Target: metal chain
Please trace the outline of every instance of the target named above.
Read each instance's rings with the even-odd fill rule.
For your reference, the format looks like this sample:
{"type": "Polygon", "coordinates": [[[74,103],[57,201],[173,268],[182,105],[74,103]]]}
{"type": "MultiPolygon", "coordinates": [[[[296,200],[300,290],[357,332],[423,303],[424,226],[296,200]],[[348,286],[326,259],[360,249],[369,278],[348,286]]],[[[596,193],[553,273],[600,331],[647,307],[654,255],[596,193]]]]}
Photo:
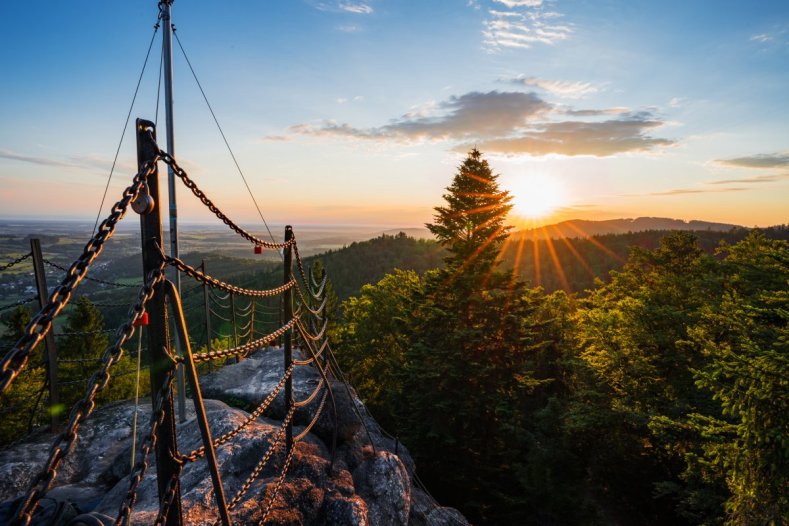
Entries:
{"type": "MultiPolygon", "coordinates": [[[[231,431],[214,440],[214,447],[216,448],[228,442],[236,436],[252,422],[261,416],[275,399],[287,380],[291,376],[295,365],[290,365],[278,384],[263,401],[248,417],[244,422],[231,431]]],[[[187,455],[180,455],[178,460],[182,462],[194,462],[205,455],[205,445],[191,452],[187,455]]]]}
{"type": "MultiPolygon", "coordinates": [[[[139,284],[125,284],[117,282],[112,282],[103,280],[96,278],[85,276],[85,280],[116,287],[132,288],[136,288],[140,286],[139,284]]],[[[43,262],[48,265],[61,271],[68,272],[68,269],[58,264],[46,259],[43,259],[43,262]]]]}
{"type": "MultiPolygon", "coordinates": [[[[65,430],[55,438],[49,452],[49,457],[44,469],[32,481],[14,519],[14,525],[28,525],[40,499],[47,493],[57,475],[57,469],[67,453],[72,450],[78,438],[78,429],[82,422],[92,413],[96,406],[96,397],[106,386],[110,380],[110,368],[119,361],[123,354],[123,345],[135,333],[135,324],[143,315],[147,302],[153,297],[156,285],[164,280],[164,270],[163,265],[158,269],[154,269],[148,274],[145,285],[140,288],[138,300],[129,312],[129,319],[119,330],[118,336],[114,344],[106,349],[102,358],[103,364],[100,370],[93,374],[90,380],[91,384],[83,398],[73,406],[68,424],[65,430]]],[[[104,232],[105,221],[100,228],[100,232],[104,232]]]]}
{"type": "Polygon", "coordinates": [[[11,304],[0,307],[0,312],[11,309],[15,307],[23,305],[29,303],[38,299],[38,295],[21,300],[20,300],[11,304]]]}
{"type": "Polygon", "coordinates": [[[175,470],[165,489],[165,494],[160,505],[160,509],[154,524],[156,526],[163,526],[166,522],[171,507],[174,501],[175,495],[179,486],[180,478],[181,464],[175,470]]]}
{"type": "Polygon", "coordinates": [[[131,515],[131,511],[136,501],[137,491],[147,469],[147,459],[151,451],[156,445],[158,436],[157,431],[164,419],[165,414],[164,407],[164,402],[170,398],[172,383],[174,376],[174,369],[170,368],[168,371],[163,384],[159,392],[157,404],[151,415],[151,429],[140,447],[140,455],[135,465],[130,478],[130,484],[125,497],[121,504],[116,520],[116,524],[126,524],[129,520],[131,515]]]}
{"type": "Polygon", "coordinates": [[[104,243],[113,235],[117,224],[124,216],[130,203],[135,199],[145,183],[145,179],[156,170],[156,161],[152,160],[144,165],[143,169],[134,176],[132,184],[124,190],[122,199],[113,205],[112,212],[101,224],[97,232],[86,245],[81,255],[72,265],[58,287],[52,293],[47,304],[37,313],[26,327],[23,335],[16,343],[13,349],[5,356],[0,364],[0,395],[4,392],[18,375],[27,362],[30,353],[52,327],[53,321],[69,301],[73,291],[85,276],[90,266],[102,251],[104,243]]]}
{"type": "Polygon", "coordinates": [[[328,320],[326,320],[322,328],[318,334],[314,335],[310,334],[303,325],[304,324],[298,323],[301,327],[302,331],[302,336],[312,341],[316,341],[321,340],[324,336],[328,326],[328,320]]]}
{"type": "Polygon", "coordinates": [[[241,295],[251,297],[271,297],[276,296],[290,289],[295,283],[294,279],[277,288],[266,290],[258,290],[242,288],[227,283],[205,274],[199,270],[187,264],[180,259],[162,253],[163,260],[168,264],[176,268],[190,277],[211,287],[241,295]]]}
{"type": "Polygon", "coordinates": [[[24,261],[32,256],[32,252],[28,252],[27,254],[23,255],[6,264],[0,265],[0,272],[4,271],[24,261]]]}
{"type": "Polygon", "coordinates": [[[314,316],[318,318],[322,316],[322,310],[326,303],[326,297],[322,304],[318,308],[314,308],[310,307],[310,302],[304,295],[297,281],[296,280],[295,287],[298,294],[301,299],[301,304],[314,316]]]}
{"type": "MultiPolygon", "coordinates": [[[[241,500],[267,464],[277,448],[282,442],[285,436],[286,428],[291,421],[295,412],[295,407],[291,407],[275,436],[274,440],[263,457],[255,467],[249,476],[228,505],[228,509],[232,509],[241,500]]],[[[214,526],[218,525],[220,521],[215,521],[214,526]]]]}
{"type": "Polygon", "coordinates": [[[181,179],[182,181],[202,203],[224,223],[242,237],[253,243],[253,244],[273,249],[282,249],[287,247],[294,243],[293,241],[282,243],[275,243],[261,239],[251,234],[236,224],[223,213],[206,195],[203,191],[199,189],[194,181],[190,179],[187,173],[179,166],[174,158],[166,152],[160,150],[159,154],[163,162],[171,167],[175,176],[181,179]]]}
{"type": "Polygon", "coordinates": [[[57,337],[72,336],[86,336],[102,334],[108,334],[116,331],[118,329],[96,329],[98,330],[86,331],[76,331],[62,332],[53,335],[57,337]]]}
{"type": "Polygon", "coordinates": [[[324,409],[326,401],[329,395],[329,392],[331,388],[330,386],[326,386],[322,399],[318,408],[312,420],[304,430],[293,438],[294,443],[301,441],[305,437],[306,437],[317,422],[321,415],[324,409]]]}
{"type": "Polygon", "coordinates": [[[294,447],[290,451],[284,464],[280,475],[277,481],[273,491],[267,499],[267,503],[262,517],[259,523],[259,526],[263,526],[272,508],[277,495],[285,479],[294,455],[296,448],[294,447]]]}
{"type": "MultiPolygon", "coordinates": [[[[298,319],[295,315],[288,323],[275,331],[254,341],[246,343],[237,347],[203,353],[193,354],[193,362],[199,363],[219,358],[233,357],[242,354],[247,353],[260,346],[276,339],[283,335],[286,331],[292,328],[298,319]]],[[[184,362],[184,358],[179,356],[175,359],[180,362],[184,362]]],[[[229,338],[229,336],[224,336],[224,338],[229,338]]]]}

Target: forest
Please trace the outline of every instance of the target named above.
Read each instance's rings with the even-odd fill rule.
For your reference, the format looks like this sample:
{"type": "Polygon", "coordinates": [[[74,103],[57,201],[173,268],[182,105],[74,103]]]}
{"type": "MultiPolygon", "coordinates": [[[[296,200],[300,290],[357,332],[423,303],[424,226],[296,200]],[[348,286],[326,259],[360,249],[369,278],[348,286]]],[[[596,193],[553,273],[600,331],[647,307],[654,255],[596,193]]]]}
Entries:
{"type": "MultiPolygon", "coordinates": [[[[474,149],[460,166],[429,227],[437,242],[387,235],[304,259],[307,265],[325,267],[329,276],[331,345],[348,377],[379,423],[410,449],[422,480],[441,503],[457,507],[475,524],[707,524],[786,524],[789,520],[789,279],[789,229],[680,232],[652,231],[573,238],[528,240],[514,235],[506,223],[511,200],[480,153],[474,149]]],[[[67,312],[60,343],[63,410],[80,395],[86,365],[97,360],[126,309],[119,303],[96,304],[84,296],[67,312]]],[[[38,356],[20,387],[3,395],[2,445],[47,422],[41,401],[46,385],[43,363],[38,356]]],[[[282,282],[281,266],[193,252],[185,257],[192,265],[208,259],[208,271],[228,275],[240,286],[274,286],[282,282]]],[[[193,335],[195,348],[229,346],[234,335],[228,318],[214,318],[212,331],[193,335]]],[[[189,326],[203,326],[205,291],[199,286],[182,292],[189,326]]],[[[21,306],[4,316],[3,349],[9,348],[33,313],[21,306]]],[[[132,375],[115,381],[98,403],[135,396],[132,375]]],[[[137,359],[132,351],[116,370],[133,371],[137,359]]]]}
{"type": "MultiPolygon", "coordinates": [[[[338,357],[350,378],[379,421],[410,448],[423,479],[438,500],[457,507],[477,524],[786,524],[789,517],[789,244],[758,231],[734,233],[735,239],[706,252],[712,233],[665,232],[654,247],[644,248],[632,242],[637,235],[616,238],[632,245],[624,260],[605,280],[596,279],[583,294],[547,290],[527,278],[535,267],[552,268],[535,251],[521,253],[518,264],[506,266],[508,198],[479,152],[473,151],[459,169],[430,228],[447,252],[444,267],[428,271],[396,270],[342,303],[332,336],[338,357]]],[[[605,268],[589,256],[598,248],[594,240],[585,242],[587,250],[571,251],[580,267],[605,268]]]]}

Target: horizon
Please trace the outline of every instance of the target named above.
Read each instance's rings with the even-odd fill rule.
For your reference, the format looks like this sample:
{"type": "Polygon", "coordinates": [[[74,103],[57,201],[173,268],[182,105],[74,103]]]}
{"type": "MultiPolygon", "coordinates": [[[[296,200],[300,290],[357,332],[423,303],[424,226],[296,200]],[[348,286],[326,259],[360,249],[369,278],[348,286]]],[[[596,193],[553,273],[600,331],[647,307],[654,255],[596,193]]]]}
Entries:
{"type": "MultiPolygon", "coordinates": [[[[785,201],[789,193],[789,135],[785,92],[789,73],[789,4],[763,1],[757,10],[737,2],[654,5],[648,2],[579,5],[560,0],[472,0],[467,2],[303,1],[262,6],[250,1],[220,11],[175,0],[172,17],[179,36],[270,225],[299,224],[316,228],[424,228],[468,149],[477,145],[520,209],[509,220],[522,229],[565,221],[657,217],[765,227],[787,223],[785,201]]],[[[24,7],[9,4],[4,22],[4,61],[9,72],[0,104],[7,126],[0,131],[0,220],[94,221],[156,16],[156,2],[116,5],[48,2],[32,29],[16,23],[24,7]]],[[[262,225],[177,47],[174,51],[176,156],[207,194],[242,223],[262,225]]],[[[155,41],[132,117],[155,118],[160,33],[155,41]]],[[[135,166],[134,136],[128,128],[101,216],[128,183],[135,166]]],[[[216,224],[182,186],[178,191],[181,225],[216,224]]]]}

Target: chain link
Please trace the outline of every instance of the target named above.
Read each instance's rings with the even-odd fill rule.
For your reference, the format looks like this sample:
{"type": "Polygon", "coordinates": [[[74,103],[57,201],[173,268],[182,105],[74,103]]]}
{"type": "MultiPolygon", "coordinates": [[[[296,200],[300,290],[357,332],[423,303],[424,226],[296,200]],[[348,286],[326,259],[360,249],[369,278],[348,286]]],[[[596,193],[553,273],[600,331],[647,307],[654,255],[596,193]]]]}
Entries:
{"type": "Polygon", "coordinates": [[[160,509],[154,524],[156,526],[161,526],[165,524],[179,486],[180,480],[180,472],[183,466],[179,465],[175,470],[165,489],[165,494],[161,501],[160,509]]]}
{"type": "Polygon", "coordinates": [[[290,451],[284,464],[280,475],[271,494],[267,499],[267,503],[262,517],[259,523],[259,526],[263,526],[273,506],[274,502],[285,479],[294,455],[296,449],[294,446],[290,451]]]}
{"type": "MultiPolygon", "coordinates": [[[[232,357],[247,353],[262,345],[270,342],[282,336],[285,332],[293,327],[298,318],[295,317],[285,325],[273,332],[256,340],[244,344],[237,347],[197,354],[193,354],[193,362],[198,363],[204,362],[220,358],[232,357]]],[[[179,356],[175,358],[179,362],[183,362],[184,358],[179,356]]],[[[218,334],[224,338],[230,337],[218,334]]]]}
{"type": "Polygon", "coordinates": [[[290,289],[295,283],[294,279],[277,288],[266,290],[258,290],[242,288],[227,283],[205,274],[199,270],[187,264],[180,259],[162,253],[162,257],[164,261],[190,277],[211,287],[247,297],[271,297],[276,296],[290,289]]]}
{"type": "Polygon", "coordinates": [[[303,431],[293,438],[294,443],[301,441],[305,437],[306,437],[317,422],[321,415],[324,409],[326,401],[329,395],[330,386],[327,386],[324,391],[323,397],[317,410],[312,420],[308,425],[303,431]]]}
{"type": "Polygon", "coordinates": [[[32,256],[32,252],[28,252],[27,254],[23,255],[6,264],[0,265],[0,272],[4,271],[24,261],[32,256]]]}
{"type": "MultiPolygon", "coordinates": [[[[228,505],[228,509],[231,509],[237,505],[263,470],[273,455],[275,451],[282,443],[288,425],[291,421],[295,412],[295,407],[291,407],[275,436],[274,440],[262,458],[228,505]]],[[[214,526],[218,525],[220,521],[215,521],[214,526]]]]}
{"type": "Polygon", "coordinates": [[[11,304],[0,307],[0,312],[7,310],[29,303],[38,299],[38,295],[30,297],[18,301],[11,304]]]}
{"type": "MultiPolygon", "coordinates": [[[[138,288],[141,284],[125,284],[117,282],[112,282],[103,280],[96,278],[85,276],[84,278],[85,280],[116,287],[133,288],[138,288]]],[[[65,272],[68,272],[68,269],[58,264],[46,259],[42,259],[44,263],[52,267],[65,272]]]]}
{"type": "Polygon", "coordinates": [[[146,163],[141,171],[134,176],[132,184],[123,191],[122,199],[113,205],[112,212],[101,224],[97,232],[86,245],[80,257],[72,264],[62,282],[52,293],[47,304],[37,313],[26,327],[23,335],[0,363],[0,395],[4,392],[18,375],[27,362],[30,353],[52,327],[53,321],[67,304],[73,291],[85,276],[90,266],[102,251],[104,243],[113,235],[117,224],[124,216],[129,205],[143,187],[145,180],[156,168],[155,160],[146,163]]]}
{"type": "Polygon", "coordinates": [[[275,243],[261,239],[251,234],[236,224],[223,213],[206,195],[177,163],[173,157],[164,151],[160,151],[159,154],[163,162],[171,167],[174,175],[181,179],[185,186],[190,189],[195,196],[219,219],[239,235],[254,244],[268,248],[275,249],[282,249],[296,243],[293,241],[282,243],[275,243]]]}
{"type": "Polygon", "coordinates": [[[145,438],[140,448],[139,458],[135,464],[130,480],[129,488],[125,497],[121,504],[116,520],[116,524],[126,524],[130,518],[132,508],[135,504],[138,488],[143,478],[148,466],[147,459],[151,451],[156,445],[158,436],[157,431],[164,419],[165,414],[164,407],[165,401],[169,400],[171,394],[172,384],[174,377],[174,369],[170,368],[168,371],[163,384],[159,392],[157,404],[151,416],[151,430],[145,438]]]}
{"type": "Polygon", "coordinates": [[[28,525],[40,499],[47,493],[57,475],[57,470],[65,455],[72,450],[77,440],[79,427],[96,407],[96,397],[106,386],[110,380],[110,368],[119,361],[123,354],[123,345],[135,332],[135,324],[143,315],[147,302],[153,297],[156,285],[164,280],[163,264],[159,269],[154,269],[148,274],[145,285],[140,288],[138,300],[129,312],[129,319],[120,329],[115,343],[106,350],[102,358],[103,362],[101,369],[92,375],[89,388],[83,398],[73,406],[66,429],[55,438],[49,452],[49,457],[44,469],[31,483],[14,519],[14,525],[28,525]]]}
{"type": "Polygon", "coordinates": [[[107,334],[115,332],[118,329],[96,329],[98,330],[86,331],[77,331],[61,332],[53,335],[56,337],[77,336],[88,336],[102,334],[107,334]]]}
{"type": "MultiPolygon", "coordinates": [[[[295,366],[291,365],[286,371],[278,384],[263,401],[247,418],[244,422],[231,431],[214,440],[214,447],[216,448],[228,442],[236,436],[252,422],[261,416],[274,400],[284,386],[286,381],[291,376],[295,366]]],[[[187,455],[180,455],[178,460],[182,462],[194,462],[205,455],[205,446],[202,446],[187,455]]]]}

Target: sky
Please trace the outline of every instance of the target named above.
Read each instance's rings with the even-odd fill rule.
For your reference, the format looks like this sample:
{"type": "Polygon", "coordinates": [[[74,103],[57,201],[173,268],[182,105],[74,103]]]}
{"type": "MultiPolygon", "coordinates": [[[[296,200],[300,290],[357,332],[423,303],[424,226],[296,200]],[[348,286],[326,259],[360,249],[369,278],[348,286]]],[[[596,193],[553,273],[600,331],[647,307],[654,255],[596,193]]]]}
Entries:
{"type": "MultiPolygon", "coordinates": [[[[465,153],[475,145],[489,161],[502,186],[515,196],[514,224],[528,226],[565,220],[652,216],[765,226],[789,222],[789,1],[518,0],[240,0],[217,2],[174,0],[172,23],[265,217],[271,224],[419,226],[430,220],[465,153]]],[[[0,218],[91,219],[96,217],[157,17],[157,1],[101,2],[4,2],[0,8],[0,120],[0,218]]],[[[174,53],[175,156],[199,186],[235,220],[259,225],[258,214],[177,44],[174,53]]],[[[166,132],[162,105],[156,115],[162,31],[157,32],[102,212],[105,216],[135,172],[134,117],[156,120],[162,146],[166,132]]],[[[213,216],[181,186],[177,191],[181,222],[210,222],[213,216]]]]}

